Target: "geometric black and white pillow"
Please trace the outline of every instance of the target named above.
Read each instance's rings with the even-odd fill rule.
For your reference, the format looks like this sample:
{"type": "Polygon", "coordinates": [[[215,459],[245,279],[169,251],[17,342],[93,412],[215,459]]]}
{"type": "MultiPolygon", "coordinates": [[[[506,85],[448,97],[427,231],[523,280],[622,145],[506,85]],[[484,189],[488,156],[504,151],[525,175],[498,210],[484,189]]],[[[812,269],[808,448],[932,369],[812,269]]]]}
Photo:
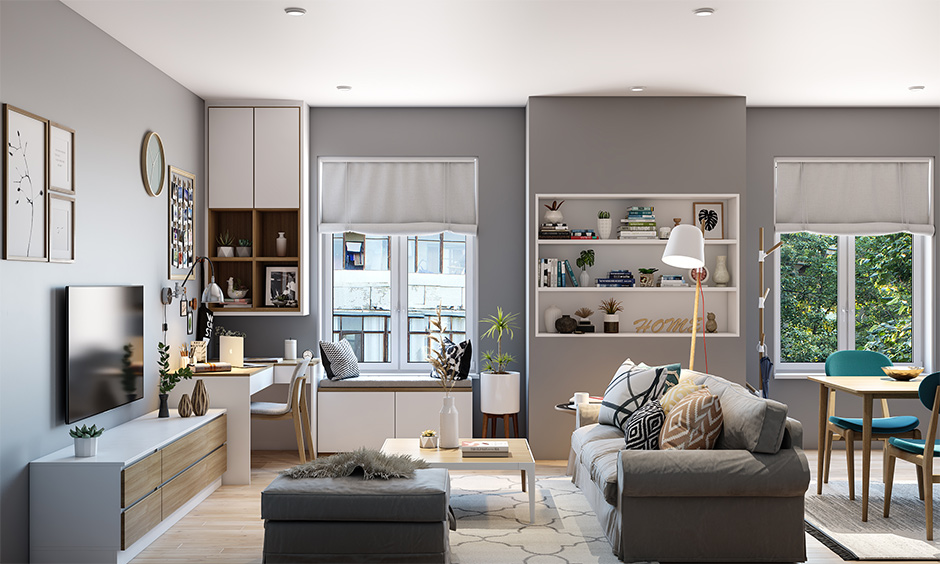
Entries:
{"type": "Polygon", "coordinates": [[[347,340],[342,339],[338,342],[328,342],[320,341],[319,344],[321,352],[321,361],[327,376],[331,380],[340,380],[357,377],[359,376],[359,368],[356,356],[351,346],[347,340]]]}
{"type": "MultiPolygon", "coordinates": [[[[466,340],[458,344],[453,343],[449,338],[444,337],[444,348],[446,363],[456,380],[462,380],[469,377],[469,373],[470,363],[472,359],[472,349],[470,340],[466,340]]],[[[432,367],[430,374],[431,378],[441,378],[436,369],[432,367]]]]}
{"type": "Polygon", "coordinates": [[[628,358],[616,372],[605,392],[600,408],[598,418],[599,423],[616,426],[625,431],[627,421],[632,414],[651,400],[660,398],[665,385],[667,373],[677,370],[677,365],[671,365],[656,367],[649,367],[644,365],[636,366],[628,358]]]}
{"type": "Polygon", "coordinates": [[[659,439],[666,415],[659,401],[654,399],[638,409],[627,420],[625,432],[625,448],[635,450],[659,450],[659,439]]]}

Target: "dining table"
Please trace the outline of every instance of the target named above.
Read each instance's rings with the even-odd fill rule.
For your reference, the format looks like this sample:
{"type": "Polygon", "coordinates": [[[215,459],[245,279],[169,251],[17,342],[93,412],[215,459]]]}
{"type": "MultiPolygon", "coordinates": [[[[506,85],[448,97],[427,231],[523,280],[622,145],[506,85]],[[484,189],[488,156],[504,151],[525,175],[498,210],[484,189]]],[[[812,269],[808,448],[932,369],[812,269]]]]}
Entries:
{"type": "MultiPolygon", "coordinates": [[[[822,494],[829,395],[830,390],[848,393],[862,398],[863,406],[862,459],[862,522],[868,521],[868,512],[873,408],[873,399],[909,399],[918,397],[918,388],[922,377],[906,381],[897,380],[887,376],[808,376],[808,380],[820,384],[819,393],[818,451],[817,468],[817,494],[822,494]]],[[[849,476],[853,481],[855,476],[849,476]]]]}

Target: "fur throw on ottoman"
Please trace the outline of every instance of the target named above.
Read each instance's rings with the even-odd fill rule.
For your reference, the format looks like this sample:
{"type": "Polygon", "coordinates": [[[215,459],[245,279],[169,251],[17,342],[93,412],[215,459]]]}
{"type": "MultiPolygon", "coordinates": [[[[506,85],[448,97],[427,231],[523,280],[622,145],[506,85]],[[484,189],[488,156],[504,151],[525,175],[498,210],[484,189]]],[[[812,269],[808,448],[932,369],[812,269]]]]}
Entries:
{"type": "Polygon", "coordinates": [[[417,469],[430,467],[426,461],[406,455],[389,455],[373,449],[361,448],[353,452],[339,453],[295,466],[281,473],[286,476],[294,479],[303,478],[334,478],[351,476],[358,469],[362,469],[363,479],[413,478],[417,469]]]}

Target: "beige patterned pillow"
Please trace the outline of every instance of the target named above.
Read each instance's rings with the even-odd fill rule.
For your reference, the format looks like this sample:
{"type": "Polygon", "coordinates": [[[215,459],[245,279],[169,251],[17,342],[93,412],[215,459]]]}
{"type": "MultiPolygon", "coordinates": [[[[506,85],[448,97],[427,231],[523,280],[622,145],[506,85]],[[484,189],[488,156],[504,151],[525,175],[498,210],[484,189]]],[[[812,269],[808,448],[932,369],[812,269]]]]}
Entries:
{"type": "Polygon", "coordinates": [[[677,384],[669,388],[662,398],[660,403],[662,404],[663,410],[667,415],[670,411],[677,403],[688,395],[703,388],[704,386],[695,384],[691,378],[682,377],[677,384]]]}
{"type": "Polygon", "coordinates": [[[682,400],[675,404],[668,414],[662,428],[660,439],[660,449],[713,449],[722,428],[723,421],[721,408],[718,396],[712,395],[706,386],[685,396],[682,400]]]}

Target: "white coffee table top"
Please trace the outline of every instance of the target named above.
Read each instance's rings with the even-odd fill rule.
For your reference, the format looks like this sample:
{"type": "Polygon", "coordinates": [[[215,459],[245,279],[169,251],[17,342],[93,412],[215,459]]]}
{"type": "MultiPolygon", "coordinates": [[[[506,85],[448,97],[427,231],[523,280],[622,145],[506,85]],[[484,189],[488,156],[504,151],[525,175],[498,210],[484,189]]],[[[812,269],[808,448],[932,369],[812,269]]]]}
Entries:
{"type": "MultiPolygon", "coordinates": [[[[420,449],[418,438],[390,438],[385,440],[381,450],[388,454],[404,454],[425,460],[433,467],[440,467],[452,469],[467,468],[517,469],[534,469],[535,461],[526,438],[494,439],[487,439],[508,441],[510,454],[508,457],[463,457],[459,448],[449,449],[420,449]]],[[[463,438],[459,441],[470,440],[485,440],[463,438]]]]}

